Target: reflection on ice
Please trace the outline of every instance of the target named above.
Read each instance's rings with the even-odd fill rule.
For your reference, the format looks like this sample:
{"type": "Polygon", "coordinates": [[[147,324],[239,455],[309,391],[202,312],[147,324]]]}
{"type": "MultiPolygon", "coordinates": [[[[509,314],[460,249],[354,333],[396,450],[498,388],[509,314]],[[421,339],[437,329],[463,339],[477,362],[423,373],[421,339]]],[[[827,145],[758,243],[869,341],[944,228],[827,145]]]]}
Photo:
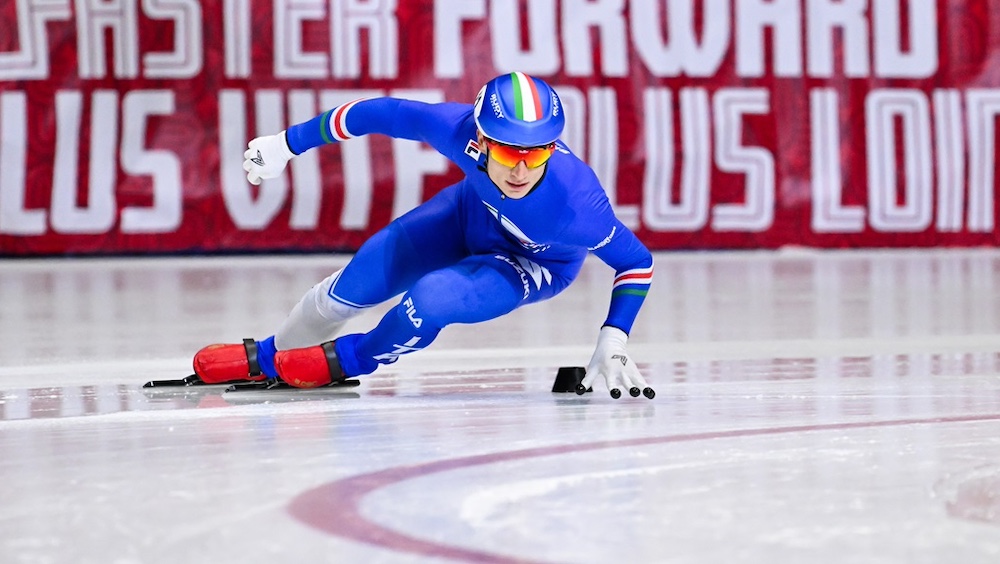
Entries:
{"type": "MultiPolygon", "coordinates": [[[[953,354],[908,354],[853,357],[698,360],[639,364],[641,369],[669,403],[682,403],[712,383],[727,396],[761,397],[772,394],[808,397],[813,401],[845,401],[845,396],[855,403],[871,396],[900,394],[930,396],[944,389],[962,385],[956,377],[1000,374],[1000,351],[953,354]],[[854,379],[869,380],[860,385],[854,379]]],[[[139,383],[72,386],[0,390],[0,420],[59,418],[137,411],[213,408],[260,402],[283,402],[370,397],[414,397],[461,396],[484,399],[500,394],[547,395],[571,404],[579,397],[548,392],[557,367],[524,369],[424,372],[391,372],[362,378],[360,387],[347,390],[324,389],[225,393],[225,386],[201,386],[142,389],[139,383]]],[[[910,412],[897,409],[867,410],[868,414],[892,417],[910,412]]],[[[1000,403],[1000,391],[979,399],[1000,403]]]]}

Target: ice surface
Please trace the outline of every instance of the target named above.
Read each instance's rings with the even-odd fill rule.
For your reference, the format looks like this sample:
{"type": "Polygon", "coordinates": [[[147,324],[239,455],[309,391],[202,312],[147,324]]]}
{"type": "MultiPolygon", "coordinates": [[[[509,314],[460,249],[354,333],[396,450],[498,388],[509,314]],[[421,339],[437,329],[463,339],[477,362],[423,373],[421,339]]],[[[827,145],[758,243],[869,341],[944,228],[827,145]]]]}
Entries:
{"type": "MultiPolygon", "coordinates": [[[[558,366],[586,365],[607,307],[612,271],[598,261],[588,261],[577,283],[555,299],[478,326],[449,326],[430,349],[407,357],[347,390],[225,394],[218,388],[143,390],[143,381],[186,376],[192,354],[206,343],[269,335],[306,289],[345,262],[344,256],[0,261],[0,562],[291,562],[815,562],[996,563],[1000,557],[1000,251],[951,249],[922,251],[657,254],[653,289],[632,333],[630,349],[658,396],[613,400],[601,383],[586,397],[549,392],[558,366]]],[[[352,321],[349,331],[371,328],[385,307],[352,321]]]]}

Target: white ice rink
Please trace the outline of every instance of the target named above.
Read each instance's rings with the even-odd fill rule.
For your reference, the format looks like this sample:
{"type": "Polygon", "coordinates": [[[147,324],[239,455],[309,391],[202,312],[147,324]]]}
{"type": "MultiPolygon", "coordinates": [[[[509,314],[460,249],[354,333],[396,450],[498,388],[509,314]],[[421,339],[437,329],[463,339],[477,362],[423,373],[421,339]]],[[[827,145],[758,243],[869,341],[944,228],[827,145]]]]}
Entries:
{"type": "MultiPolygon", "coordinates": [[[[921,563],[1000,563],[1000,250],[978,250],[658,254],[653,289],[632,333],[630,350],[658,395],[612,400],[602,383],[586,396],[550,392],[557,366],[586,365],[607,307],[612,271],[590,260],[577,283],[561,296],[484,325],[448,327],[431,349],[402,359],[348,390],[225,393],[216,386],[151,392],[140,387],[147,380],[186,377],[192,354],[205,344],[268,336],[306,289],[345,262],[345,257],[318,257],[0,261],[0,563],[438,562],[921,563]]],[[[353,329],[371,328],[384,308],[352,322],[353,329]]]]}

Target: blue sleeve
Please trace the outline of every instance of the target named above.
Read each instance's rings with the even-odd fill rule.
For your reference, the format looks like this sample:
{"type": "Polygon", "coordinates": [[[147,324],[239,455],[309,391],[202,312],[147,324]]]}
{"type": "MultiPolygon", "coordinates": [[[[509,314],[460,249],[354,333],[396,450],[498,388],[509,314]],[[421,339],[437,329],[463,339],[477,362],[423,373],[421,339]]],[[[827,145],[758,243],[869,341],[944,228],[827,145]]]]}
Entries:
{"type": "Polygon", "coordinates": [[[434,104],[396,98],[385,97],[357,100],[334,108],[308,121],[289,127],[287,133],[289,148],[296,154],[327,144],[342,141],[353,137],[375,133],[383,134],[391,137],[425,142],[454,162],[462,155],[465,144],[458,139],[461,127],[471,112],[471,105],[450,102],[434,104]]]}
{"type": "Polygon", "coordinates": [[[583,203],[577,219],[567,231],[566,235],[568,239],[586,247],[603,261],[614,269],[616,273],[612,289],[609,312],[604,324],[616,327],[628,334],[641,308],[652,282],[653,268],[652,255],[643,243],[616,217],[606,195],[594,177],[592,181],[592,189],[583,203]]]}
{"type": "Polygon", "coordinates": [[[603,325],[615,326],[628,334],[645,299],[652,281],[653,269],[653,262],[651,253],[625,225],[618,221],[608,243],[592,252],[616,271],[612,292],[608,316],[603,325]]]}

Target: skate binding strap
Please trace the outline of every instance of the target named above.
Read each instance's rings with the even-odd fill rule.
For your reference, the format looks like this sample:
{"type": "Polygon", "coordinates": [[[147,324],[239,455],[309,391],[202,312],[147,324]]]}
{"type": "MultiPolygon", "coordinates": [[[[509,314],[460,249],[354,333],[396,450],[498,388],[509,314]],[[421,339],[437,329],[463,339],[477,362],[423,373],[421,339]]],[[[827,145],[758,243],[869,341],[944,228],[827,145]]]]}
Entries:
{"type": "Polygon", "coordinates": [[[255,339],[245,338],[243,341],[243,345],[245,349],[249,366],[249,377],[254,378],[263,375],[258,358],[258,349],[255,339]]]}
{"type": "Polygon", "coordinates": [[[346,377],[344,374],[335,351],[335,346],[334,341],[328,341],[321,344],[321,347],[325,355],[331,379],[330,385],[345,381],[346,377]]]}

